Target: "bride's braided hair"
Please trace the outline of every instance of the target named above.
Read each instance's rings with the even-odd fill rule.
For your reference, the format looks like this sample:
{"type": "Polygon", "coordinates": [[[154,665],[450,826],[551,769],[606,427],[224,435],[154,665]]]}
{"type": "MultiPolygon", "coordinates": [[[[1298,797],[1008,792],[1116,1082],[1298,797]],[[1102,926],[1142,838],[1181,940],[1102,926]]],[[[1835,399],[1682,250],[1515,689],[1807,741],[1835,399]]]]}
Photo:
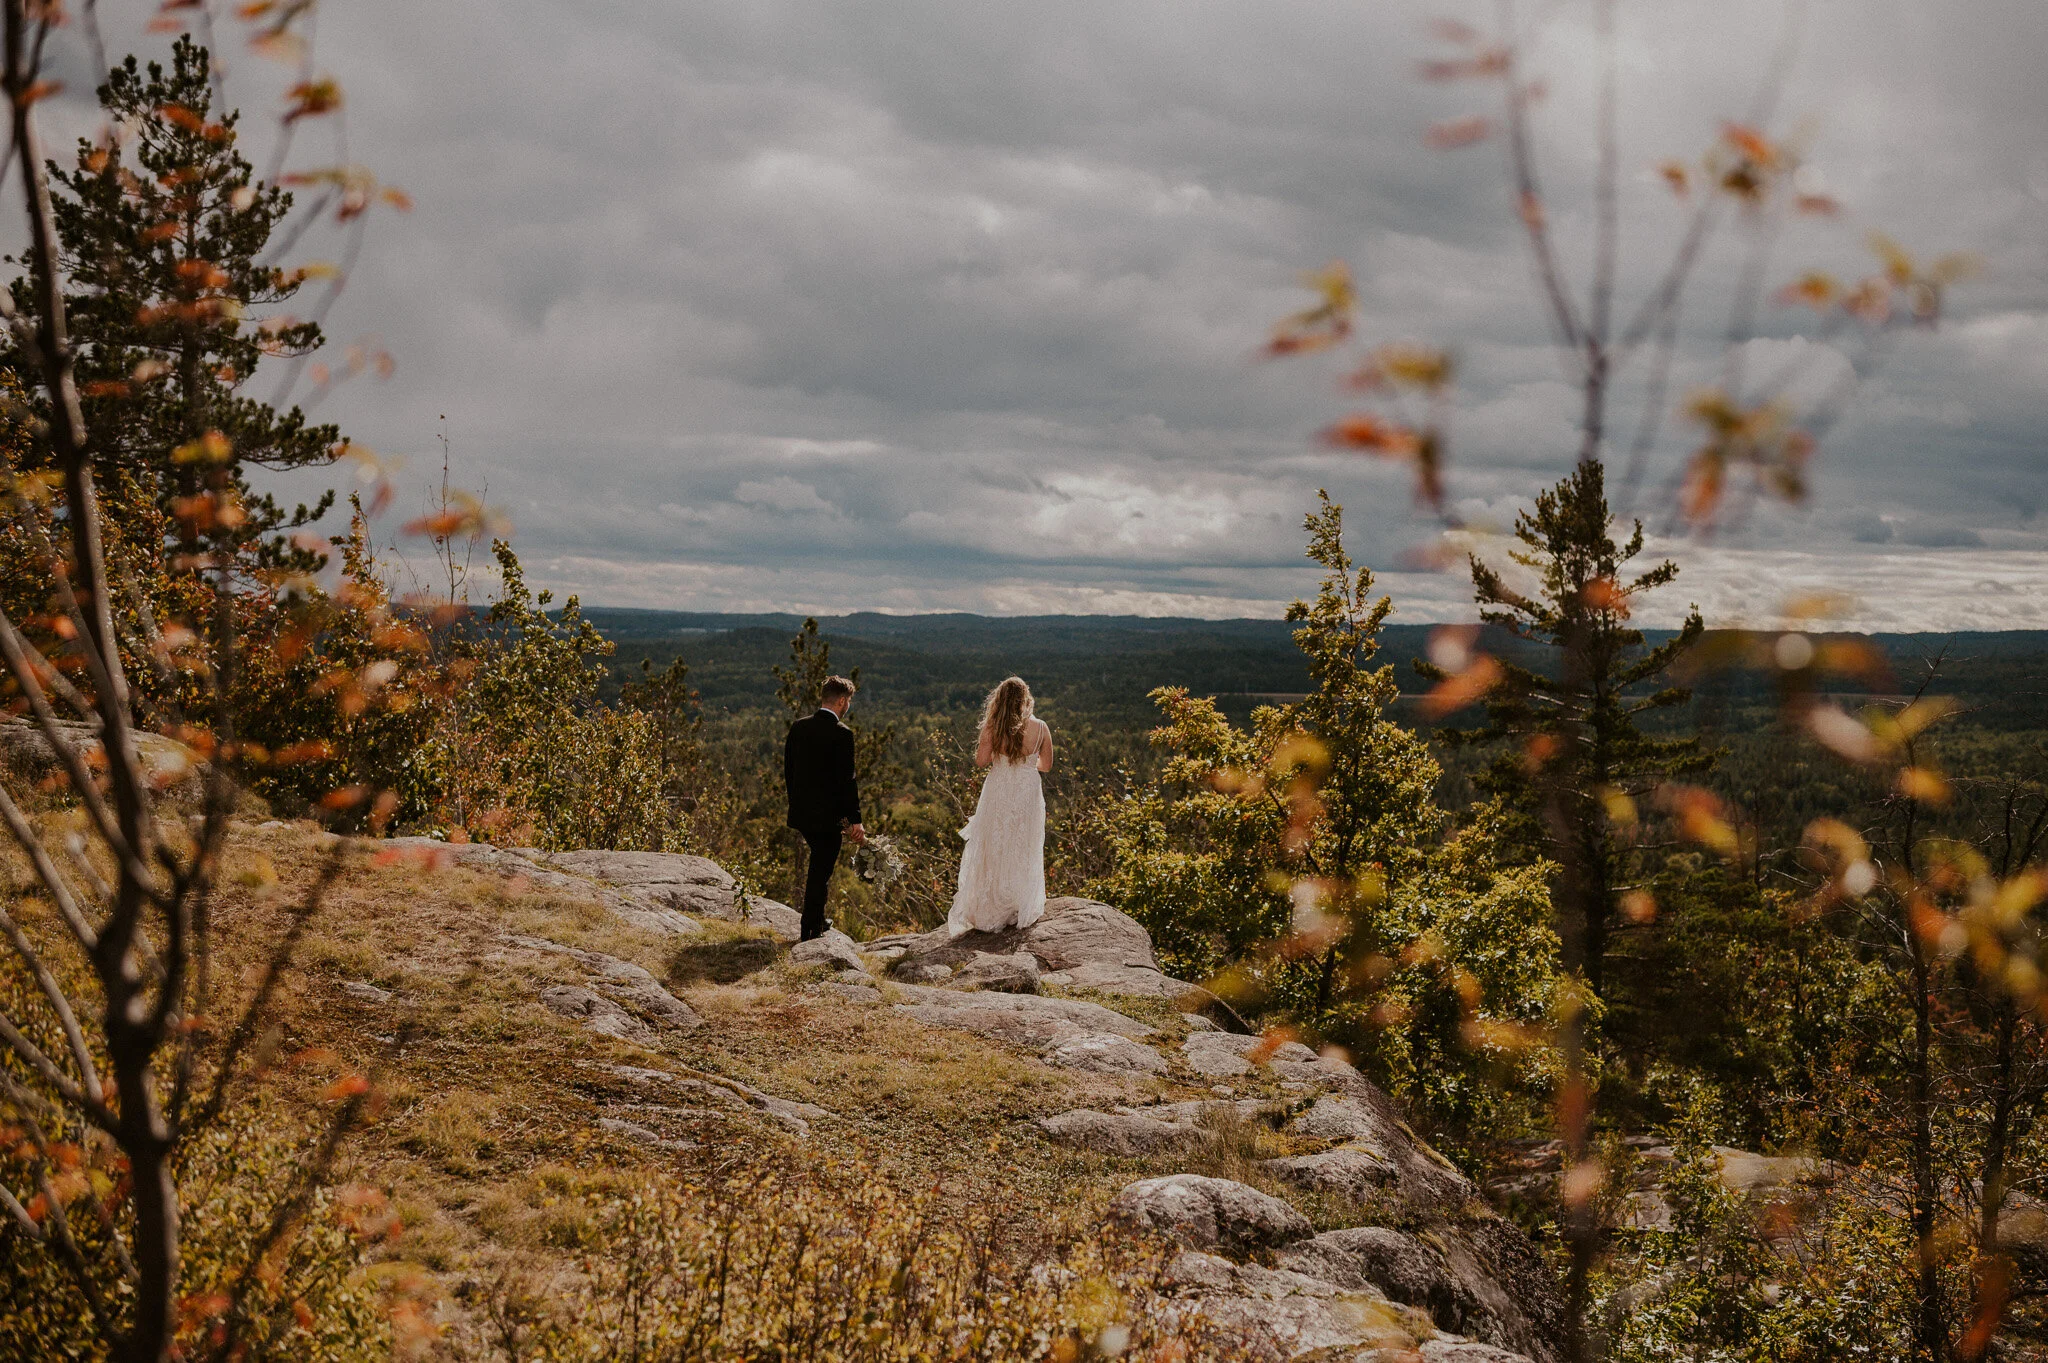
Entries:
{"type": "Polygon", "coordinates": [[[995,756],[1013,760],[1024,756],[1025,726],[1033,711],[1033,697],[1027,684],[1020,677],[1012,676],[1000,683],[988,696],[982,728],[990,736],[991,750],[995,756]]]}

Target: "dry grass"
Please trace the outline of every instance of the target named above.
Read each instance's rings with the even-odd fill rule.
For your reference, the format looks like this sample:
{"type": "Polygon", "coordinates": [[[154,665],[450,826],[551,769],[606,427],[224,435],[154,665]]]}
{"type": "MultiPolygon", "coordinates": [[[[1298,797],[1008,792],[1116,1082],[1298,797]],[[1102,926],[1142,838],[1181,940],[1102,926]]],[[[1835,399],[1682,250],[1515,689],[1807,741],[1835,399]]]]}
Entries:
{"type": "MultiPolygon", "coordinates": [[[[893,1011],[808,988],[802,975],[771,964],[778,949],[754,930],[722,925],[681,944],[622,924],[594,901],[518,890],[493,876],[388,863],[354,850],[303,938],[276,1002],[268,1084],[309,1101],[342,1065],[373,1075],[383,1101],[374,1119],[355,1135],[341,1175],[388,1190],[405,1224],[388,1257],[429,1271],[444,1301],[443,1357],[486,1358],[487,1317],[518,1295],[505,1283],[572,1283],[598,1229],[592,1208],[652,1171],[683,1179],[792,1158],[858,1165],[889,1185],[965,1208],[998,1207],[1049,1237],[1092,1225],[1110,1194],[1133,1178],[1182,1170],[1219,1173],[1286,1195],[1325,1222],[1325,1210],[1267,1178],[1256,1161],[1290,1151],[1271,1129],[1224,1130],[1201,1157],[1148,1163],[1075,1154],[1039,1139],[1029,1120],[1070,1108],[1207,1095],[1212,1079],[1140,1080],[1065,1071],[966,1033],[930,1028],[893,1011]],[[706,1025],[688,1035],[666,1034],[654,1051],[599,1037],[541,1007],[537,996],[552,983],[583,983],[587,973],[570,958],[515,947],[507,935],[535,936],[642,964],[698,1010],[706,1025]],[[757,1112],[712,1108],[676,1128],[699,1148],[666,1152],[599,1129],[596,1118],[657,1096],[603,1068],[608,1063],[732,1078],[828,1110],[805,1145],[757,1112]],[[373,1002],[343,990],[359,980],[393,995],[373,1002]]],[[[225,976],[247,992],[334,845],[316,829],[239,827],[228,843],[219,909],[225,976]]],[[[1160,1028],[1162,1049],[1174,1054],[1187,1026],[1165,1002],[1085,995],[1160,1028]]]]}

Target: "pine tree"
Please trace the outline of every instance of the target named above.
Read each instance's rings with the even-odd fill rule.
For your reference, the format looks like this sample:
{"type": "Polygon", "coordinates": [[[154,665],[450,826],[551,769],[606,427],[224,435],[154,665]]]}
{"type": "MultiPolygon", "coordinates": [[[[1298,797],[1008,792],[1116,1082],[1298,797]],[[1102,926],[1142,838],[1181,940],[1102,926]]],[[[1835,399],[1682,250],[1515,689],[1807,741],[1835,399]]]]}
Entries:
{"type": "MultiPolygon", "coordinates": [[[[297,406],[283,413],[243,392],[263,357],[302,357],[324,343],[318,324],[254,314],[290,301],[306,281],[306,272],[281,270],[263,261],[272,236],[293,207],[290,192],[258,180],[238,148],[236,111],[214,114],[208,52],[185,35],[174,47],[170,69],[128,56],[97,91],[102,108],[119,135],[106,141],[80,140],[74,169],[49,164],[70,319],[80,343],[76,373],[101,477],[134,487],[183,529],[178,539],[240,567],[311,566],[311,556],[280,537],[320,517],[333,498],[288,512],[246,483],[248,468],[289,469],[330,463],[342,441],[336,426],[310,424],[297,406]]],[[[32,317],[35,303],[27,271],[11,285],[17,307],[32,317]]],[[[5,357],[11,367],[32,365],[34,358],[17,350],[5,357]]]]}
{"type": "MultiPolygon", "coordinates": [[[[1441,734],[1456,744],[1508,744],[1477,783],[1518,816],[1529,855],[1546,857],[1559,868],[1555,891],[1568,965],[1581,971],[1595,994],[1604,994],[1606,956],[1629,870],[1628,836],[1637,802],[1670,777],[1703,770],[1713,761],[1697,737],[1655,738],[1641,730],[1639,717],[1687,703],[1691,692],[1673,685],[1646,690],[1701,638],[1704,623],[1695,607],[1676,636],[1652,648],[1630,621],[1633,601],[1673,581],[1679,569],[1668,559],[1624,583],[1622,569],[1642,550],[1644,534],[1639,520],[1625,544],[1615,542],[1601,464],[1589,461],[1537,498],[1533,512],[1518,515],[1514,533],[1524,547],[1509,556],[1539,576],[1535,595],[1515,592],[1498,571],[1474,556],[1469,563],[1483,621],[1554,651],[1555,668],[1541,671],[1501,659],[1502,676],[1486,698],[1486,726],[1441,734]]],[[[1443,680],[1443,669],[1421,660],[1414,666],[1426,677],[1443,680]]]]}

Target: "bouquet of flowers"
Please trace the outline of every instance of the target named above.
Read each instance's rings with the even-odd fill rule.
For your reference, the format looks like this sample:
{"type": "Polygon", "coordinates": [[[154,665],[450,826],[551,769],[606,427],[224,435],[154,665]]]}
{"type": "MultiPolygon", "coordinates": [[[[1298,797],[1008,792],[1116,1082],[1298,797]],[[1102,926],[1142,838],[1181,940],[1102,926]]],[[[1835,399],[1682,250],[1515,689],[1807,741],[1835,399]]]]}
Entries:
{"type": "Polygon", "coordinates": [[[903,875],[905,868],[904,859],[891,839],[883,835],[870,834],[855,850],[853,857],[853,868],[859,879],[880,889],[886,889],[903,875]]]}

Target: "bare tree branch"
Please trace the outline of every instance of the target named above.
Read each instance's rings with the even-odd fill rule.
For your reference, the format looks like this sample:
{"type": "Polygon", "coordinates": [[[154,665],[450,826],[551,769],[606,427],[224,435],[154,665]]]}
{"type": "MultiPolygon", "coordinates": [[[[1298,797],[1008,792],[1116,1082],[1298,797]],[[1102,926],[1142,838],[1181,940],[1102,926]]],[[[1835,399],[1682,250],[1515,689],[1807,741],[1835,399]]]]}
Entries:
{"type": "Polygon", "coordinates": [[[103,1095],[96,1067],[72,1008],[71,1002],[22,929],[4,907],[0,907],[0,928],[32,975],[57,1017],[79,1074],[83,1091],[95,1103],[103,1102],[103,1095]]]}
{"type": "Polygon", "coordinates": [[[30,823],[4,787],[0,784],[0,816],[21,848],[76,939],[89,953],[97,944],[97,934],[81,913],[70,889],[30,823]]]}

